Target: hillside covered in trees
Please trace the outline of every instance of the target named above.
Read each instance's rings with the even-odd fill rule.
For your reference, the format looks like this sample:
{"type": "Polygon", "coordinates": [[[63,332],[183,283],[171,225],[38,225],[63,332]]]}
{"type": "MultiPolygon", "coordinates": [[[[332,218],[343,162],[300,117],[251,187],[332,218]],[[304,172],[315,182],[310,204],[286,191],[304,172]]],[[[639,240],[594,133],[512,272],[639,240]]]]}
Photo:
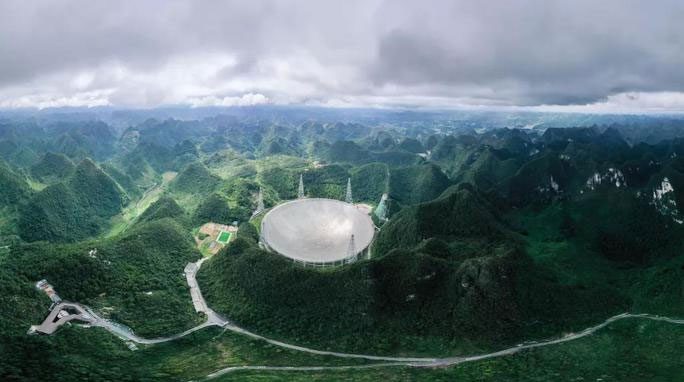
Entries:
{"type": "MultiPolygon", "coordinates": [[[[218,314],[255,333],[298,345],[341,352],[430,357],[480,354],[518,344],[577,332],[624,311],[683,317],[684,241],[684,135],[678,133],[681,121],[660,118],[627,120],[593,116],[574,120],[564,115],[523,130],[502,123],[498,116],[476,113],[455,121],[436,115],[344,114],[340,111],[312,115],[291,108],[266,112],[257,108],[244,115],[229,108],[226,114],[206,114],[199,108],[192,117],[160,118],[134,111],[92,117],[91,121],[63,116],[57,121],[11,116],[0,122],[0,294],[6,308],[0,315],[0,377],[9,380],[43,379],[54,375],[25,360],[43,356],[68,381],[92,374],[103,380],[194,380],[227,365],[268,364],[339,365],[342,361],[304,355],[213,329],[203,329],[181,340],[131,351],[123,341],[99,329],[72,325],[51,336],[26,336],[26,329],[44,319],[50,301],[35,289],[35,282],[45,277],[65,300],[87,304],[102,316],[132,328],[138,335],[150,338],[176,334],[201,323],[206,317],[195,312],[183,268],[203,255],[193,237],[205,222],[240,225],[233,241],[204,262],[196,278],[207,302],[218,314]],[[368,258],[337,268],[306,268],[258,245],[262,214],[254,215],[260,194],[266,209],[297,197],[300,176],[306,197],[344,200],[348,179],[353,188],[353,201],[369,206],[377,231],[368,258]],[[111,359],[138,369],[105,367],[111,359]],[[633,127],[641,122],[650,129],[648,134],[633,127]],[[385,220],[372,213],[383,207],[385,220]]],[[[621,326],[600,338],[641,338],[636,329],[621,326]]],[[[633,359],[612,347],[609,354],[627,362],[633,359]]],[[[524,115],[506,121],[528,121],[539,116],[524,115]]],[[[657,338],[669,338],[664,328],[657,338]]]]}

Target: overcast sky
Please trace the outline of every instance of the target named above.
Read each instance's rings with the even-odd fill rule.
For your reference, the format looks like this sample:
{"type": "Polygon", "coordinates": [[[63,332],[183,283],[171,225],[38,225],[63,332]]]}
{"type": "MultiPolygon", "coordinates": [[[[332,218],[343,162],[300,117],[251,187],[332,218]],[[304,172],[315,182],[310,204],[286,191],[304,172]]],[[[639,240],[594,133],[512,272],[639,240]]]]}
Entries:
{"type": "Polygon", "coordinates": [[[684,111],[684,0],[635,1],[627,0],[541,0],[479,1],[435,0],[413,1],[390,0],[230,1],[58,1],[4,0],[0,2],[0,107],[109,105],[141,107],[184,104],[199,105],[304,104],[338,106],[496,107],[583,111],[684,111]]]}

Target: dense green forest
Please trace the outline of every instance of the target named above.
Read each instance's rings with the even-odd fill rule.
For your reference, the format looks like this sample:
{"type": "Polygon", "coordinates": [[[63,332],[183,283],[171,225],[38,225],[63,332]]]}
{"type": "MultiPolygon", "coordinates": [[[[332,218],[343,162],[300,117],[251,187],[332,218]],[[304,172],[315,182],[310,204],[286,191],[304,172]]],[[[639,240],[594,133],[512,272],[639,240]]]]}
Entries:
{"type": "Polygon", "coordinates": [[[30,173],[33,177],[42,182],[47,183],[53,183],[68,177],[74,171],[75,167],[74,163],[65,155],[61,153],[55,153],[47,152],[39,162],[30,167],[30,173]]]}
{"type": "Polygon", "coordinates": [[[27,203],[23,209],[19,223],[20,234],[28,241],[46,240],[53,241],[76,241],[95,235],[108,225],[107,219],[118,213],[127,201],[126,195],[114,180],[105,173],[93,162],[89,159],[84,159],[73,171],[71,175],[60,182],[50,186],[39,192],[27,203]]]}
{"type": "Polygon", "coordinates": [[[167,218],[177,219],[176,221],[184,222],[187,220],[186,213],[178,204],[175,200],[167,196],[163,196],[149,206],[138,218],[138,222],[142,223],[167,218]]]}
{"type": "MultiPolygon", "coordinates": [[[[202,257],[192,236],[203,223],[240,224],[236,239],[204,263],[196,278],[209,306],[232,322],[261,335],[311,348],[394,356],[448,356],[480,354],[529,341],[556,338],[599,323],[612,315],[628,312],[684,317],[684,132],[681,120],[656,117],[627,119],[592,116],[575,119],[565,114],[527,129],[515,129],[541,117],[520,115],[510,118],[474,113],[457,120],[430,114],[348,114],[284,110],[202,115],[176,119],[132,111],[103,115],[30,118],[18,114],[0,118],[0,301],[0,378],[4,380],[197,380],[223,367],[253,365],[307,366],[316,365],[361,365],[368,361],[300,353],[213,327],[176,341],[130,350],[124,341],[101,329],[69,324],[50,336],[25,334],[30,326],[42,322],[51,301],[33,285],[45,277],[64,300],[78,302],[148,338],[173,335],[204,322],[205,317],[194,310],[183,268],[202,257]],[[385,194],[388,221],[374,220],[378,228],[367,259],[334,268],[306,268],[259,246],[259,226],[263,214],[252,216],[261,191],[266,209],[297,197],[300,175],[306,197],[344,200],[348,178],[352,184],[354,202],[376,207],[385,194]]],[[[322,379],[450,380],[477,376],[483,380],[525,380],[532,363],[563,380],[583,375],[624,380],[676,380],[682,346],[679,326],[659,322],[621,321],[583,339],[500,358],[436,370],[395,367],[366,371],[256,372],[244,370],[220,378],[322,379]],[[644,358],[645,352],[658,344],[663,345],[656,357],[644,358]]]]}

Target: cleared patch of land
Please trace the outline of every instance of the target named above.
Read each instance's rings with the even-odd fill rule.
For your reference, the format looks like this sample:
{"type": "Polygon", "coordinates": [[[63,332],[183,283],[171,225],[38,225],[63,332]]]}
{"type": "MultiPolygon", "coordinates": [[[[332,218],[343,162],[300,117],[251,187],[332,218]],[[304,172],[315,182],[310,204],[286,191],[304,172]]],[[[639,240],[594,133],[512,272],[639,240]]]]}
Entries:
{"type": "Polygon", "coordinates": [[[236,226],[209,222],[200,227],[195,236],[195,241],[201,253],[206,256],[215,254],[232,240],[238,229],[236,226]]]}
{"type": "Polygon", "coordinates": [[[220,243],[225,244],[229,242],[231,238],[232,234],[230,232],[222,231],[219,236],[217,240],[220,243]]]}

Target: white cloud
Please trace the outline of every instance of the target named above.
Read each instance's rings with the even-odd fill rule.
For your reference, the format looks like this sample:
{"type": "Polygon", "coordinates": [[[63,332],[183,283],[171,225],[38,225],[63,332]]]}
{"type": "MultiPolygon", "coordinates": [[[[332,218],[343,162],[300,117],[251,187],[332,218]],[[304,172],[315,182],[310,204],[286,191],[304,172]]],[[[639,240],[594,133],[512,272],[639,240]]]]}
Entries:
{"type": "Polygon", "coordinates": [[[62,107],[83,107],[110,106],[112,105],[108,98],[110,92],[104,91],[95,91],[93,92],[86,92],[73,94],[68,96],[57,94],[39,94],[22,96],[10,99],[0,100],[0,108],[36,108],[40,109],[62,107]]]}
{"type": "Polygon", "coordinates": [[[598,113],[661,113],[684,112],[684,92],[624,92],[610,95],[603,100],[583,105],[542,105],[528,108],[531,110],[542,111],[569,112],[598,113]]]}
{"type": "Polygon", "coordinates": [[[200,97],[188,100],[189,104],[194,107],[211,106],[223,106],[227,107],[234,106],[249,106],[260,105],[269,103],[269,99],[262,94],[248,93],[241,96],[229,96],[221,98],[213,96],[200,97]]]}

